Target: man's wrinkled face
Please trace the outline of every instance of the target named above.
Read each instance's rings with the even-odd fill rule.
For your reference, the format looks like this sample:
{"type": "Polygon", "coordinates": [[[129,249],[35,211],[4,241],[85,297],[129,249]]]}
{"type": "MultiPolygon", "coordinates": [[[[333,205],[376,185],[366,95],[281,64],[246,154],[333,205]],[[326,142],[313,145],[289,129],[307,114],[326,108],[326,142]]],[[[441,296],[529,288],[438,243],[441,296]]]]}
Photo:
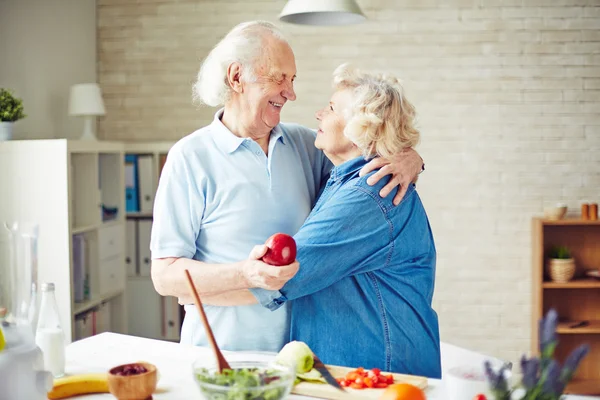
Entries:
{"type": "Polygon", "coordinates": [[[260,130],[268,128],[269,133],[280,121],[280,116],[282,108],[288,100],[294,101],[296,97],[293,86],[296,75],[295,57],[289,44],[273,38],[267,40],[268,45],[264,50],[262,56],[256,63],[254,70],[256,80],[244,82],[242,96],[253,121],[249,123],[260,130]]]}

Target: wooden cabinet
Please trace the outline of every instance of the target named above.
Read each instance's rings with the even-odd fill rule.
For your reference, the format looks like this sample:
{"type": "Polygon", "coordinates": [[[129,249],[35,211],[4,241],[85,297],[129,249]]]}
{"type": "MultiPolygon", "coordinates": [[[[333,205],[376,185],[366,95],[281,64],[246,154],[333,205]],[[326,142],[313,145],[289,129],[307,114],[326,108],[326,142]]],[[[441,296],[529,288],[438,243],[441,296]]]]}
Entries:
{"type": "Polygon", "coordinates": [[[600,281],[587,277],[585,273],[590,270],[600,270],[600,221],[592,221],[573,219],[559,220],[555,221],[536,218],[533,221],[532,237],[533,253],[533,268],[532,353],[539,354],[539,321],[549,309],[553,308],[557,310],[559,317],[559,324],[558,328],[559,340],[556,356],[561,363],[576,346],[588,342],[592,349],[580,366],[572,382],[567,388],[566,393],[600,395],[600,281]],[[571,281],[564,283],[550,282],[546,267],[548,250],[554,246],[566,246],[570,249],[576,265],[575,277],[571,281]]]}

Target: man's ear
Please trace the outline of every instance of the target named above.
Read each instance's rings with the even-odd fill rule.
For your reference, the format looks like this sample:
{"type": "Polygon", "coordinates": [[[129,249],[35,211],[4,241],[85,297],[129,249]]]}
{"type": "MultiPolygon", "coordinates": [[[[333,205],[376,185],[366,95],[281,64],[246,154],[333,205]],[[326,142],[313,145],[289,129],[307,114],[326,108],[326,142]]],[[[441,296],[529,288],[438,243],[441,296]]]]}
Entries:
{"type": "Polygon", "coordinates": [[[227,81],[232,90],[238,93],[242,93],[243,91],[241,80],[241,64],[237,62],[234,62],[229,65],[227,72],[227,81]]]}

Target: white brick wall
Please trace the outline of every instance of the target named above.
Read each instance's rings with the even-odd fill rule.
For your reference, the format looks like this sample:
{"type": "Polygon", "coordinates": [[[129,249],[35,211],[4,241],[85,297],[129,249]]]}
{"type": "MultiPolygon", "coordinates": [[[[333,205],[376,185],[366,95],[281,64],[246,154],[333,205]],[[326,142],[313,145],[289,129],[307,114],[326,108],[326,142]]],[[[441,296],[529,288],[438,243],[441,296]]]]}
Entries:
{"type": "MultiPolygon", "coordinates": [[[[531,306],[530,218],[541,213],[544,205],[563,200],[575,211],[581,199],[600,200],[600,3],[595,0],[366,0],[358,1],[370,20],[362,25],[332,28],[282,25],[295,51],[298,69],[297,102],[285,106],[284,119],[315,126],[314,111],[328,101],[331,71],[346,60],[362,67],[393,72],[404,80],[405,86],[420,115],[422,142],[418,149],[426,161],[427,170],[419,182],[419,190],[429,214],[439,253],[435,307],[440,314],[442,340],[513,360],[529,349],[531,306]]],[[[99,38],[99,78],[105,92],[108,114],[100,123],[103,138],[133,140],[176,139],[211,121],[214,109],[192,107],[190,89],[201,58],[237,22],[254,19],[275,20],[285,2],[281,0],[226,1],[190,0],[170,1],[98,0],[99,38]]]]}

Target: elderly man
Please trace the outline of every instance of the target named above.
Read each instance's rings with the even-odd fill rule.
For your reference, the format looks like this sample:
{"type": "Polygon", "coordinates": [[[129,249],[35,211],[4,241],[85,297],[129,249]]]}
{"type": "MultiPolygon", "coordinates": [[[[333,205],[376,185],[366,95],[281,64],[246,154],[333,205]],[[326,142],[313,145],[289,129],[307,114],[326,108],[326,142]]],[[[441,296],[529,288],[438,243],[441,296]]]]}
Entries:
{"type": "MultiPolygon", "coordinates": [[[[286,102],[296,100],[293,84],[296,74],[294,54],[279,30],[267,22],[250,22],[238,25],[212,50],[202,65],[194,89],[197,98],[210,106],[222,106],[211,124],[183,138],[173,146],[163,171],[156,196],[151,244],[152,258],[152,277],[156,290],[162,295],[177,296],[187,309],[181,336],[182,343],[207,345],[206,335],[192,303],[184,272],[189,271],[202,297],[247,288],[279,289],[298,272],[298,262],[282,267],[274,267],[257,260],[257,254],[248,256],[254,246],[278,231],[294,235],[309,214],[333,165],[314,146],[315,132],[297,125],[280,123],[280,112],[286,102]]],[[[289,338],[288,307],[272,312],[255,303],[243,306],[206,306],[205,310],[220,347],[229,350],[249,350],[278,351],[289,338]]],[[[386,197],[400,183],[401,189],[395,198],[398,202],[409,184],[421,170],[422,161],[413,149],[398,155],[395,161],[374,175],[375,181],[393,172],[394,177],[379,194],[386,197]]],[[[374,160],[363,172],[368,172],[388,163],[384,160],[374,160]]]]}

